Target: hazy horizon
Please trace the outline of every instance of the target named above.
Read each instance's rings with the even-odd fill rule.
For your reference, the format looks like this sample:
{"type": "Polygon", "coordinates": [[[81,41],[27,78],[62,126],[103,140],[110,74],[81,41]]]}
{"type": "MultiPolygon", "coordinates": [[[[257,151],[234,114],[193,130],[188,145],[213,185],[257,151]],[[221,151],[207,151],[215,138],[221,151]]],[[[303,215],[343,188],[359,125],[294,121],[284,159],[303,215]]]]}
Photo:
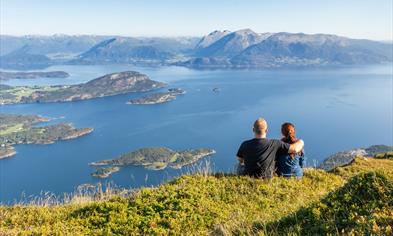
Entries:
{"type": "MultiPolygon", "coordinates": [[[[0,36],[23,37],[43,37],[66,36],[103,36],[101,37],[107,36],[111,37],[142,38],[183,38],[181,37],[188,38],[200,38],[207,35],[216,30],[214,30],[201,35],[179,35],[169,36],[171,35],[166,36],[154,35],[149,36],[137,35],[139,36],[133,35],[110,34],[67,34],[63,33],[43,34],[22,34],[18,35],[14,34],[2,34],[1,32],[0,36]]],[[[284,33],[297,34],[316,35],[320,34],[329,35],[333,35],[354,39],[365,40],[369,40],[383,42],[393,43],[393,39],[388,39],[386,40],[382,39],[358,38],[351,37],[340,35],[329,33],[316,33],[294,32],[287,32],[289,31],[281,32],[258,32],[252,29],[250,29],[257,33],[284,33]]],[[[216,29],[219,31],[223,31],[228,29],[216,29]]],[[[233,30],[235,31],[230,31],[232,32],[237,31],[237,30],[233,30]]],[[[238,29],[238,30],[242,30],[243,29],[238,29]]]]}
{"type": "Polygon", "coordinates": [[[219,1],[211,2],[204,0],[196,2],[182,2],[171,0],[163,2],[151,0],[141,2],[120,0],[115,3],[106,1],[88,1],[33,0],[29,1],[13,0],[0,0],[0,34],[15,36],[38,35],[48,36],[56,34],[71,35],[96,35],[134,37],[200,37],[216,30],[224,30],[235,31],[240,29],[249,28],[258,33],[270,32],[274,33],[283,32],[313,34],[332,34],[352,38],[385,41],[392,41],[393,37],[393,3],[389,0],[365,1],[340,1],[318,2],[303,0],[295,1],[281,0],[272,2],[247,0],[248,1],[229,0],[224,3],[219,1]]]}

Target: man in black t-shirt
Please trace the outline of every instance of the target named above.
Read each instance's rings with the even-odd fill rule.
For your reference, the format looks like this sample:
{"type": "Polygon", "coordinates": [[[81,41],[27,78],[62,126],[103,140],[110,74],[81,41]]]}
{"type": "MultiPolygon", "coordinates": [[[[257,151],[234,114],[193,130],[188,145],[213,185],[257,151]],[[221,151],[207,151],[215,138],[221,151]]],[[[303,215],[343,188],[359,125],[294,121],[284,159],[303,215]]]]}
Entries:
{"type": "Polygon", "coordinates": [[[275,167],[275,163],[276,153],[281,152],[296,153],[301,151],[304,147],[304,143],[302,140],[298,140],[296,143],[292,144],[285,143],[279,140],[266,138],[268,127],[266,120],[262,118],[258,118],[254,123],[253,130],[255,138],[243,142],[240,147],[237,153],[237,156],[241,165],[244,165],[244,172],[243,174],[261,178],[272,178],[274,171],[275,167]]]}

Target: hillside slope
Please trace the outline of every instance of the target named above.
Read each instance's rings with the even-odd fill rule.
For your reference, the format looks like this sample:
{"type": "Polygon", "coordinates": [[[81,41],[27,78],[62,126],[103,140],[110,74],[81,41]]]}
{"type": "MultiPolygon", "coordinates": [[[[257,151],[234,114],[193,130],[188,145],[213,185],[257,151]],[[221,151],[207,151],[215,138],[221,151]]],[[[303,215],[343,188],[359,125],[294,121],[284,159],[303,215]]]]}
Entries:
{"type": "Polygon", "coordinates": [[[258,44],[251,46],[230,60],[237,65],[246,65],[257,66],[262,65],[270,67],[297,65],[305,66],[310,65],[351,65],[374,64],[391,61],[392,57],[391,53],[392,45],[372,41],[351,39],[334,35],[330,35],[318,34],[314,35],[300,34],[277,33],[258,44]]]}
{"type": "Polygon", "coordinates": [[[205,43],[206,47],[199,47],[195,48],[194,57],[186,61],[176,63],[183,66],[199,68],[269,68],[294,67],[346,66],[353,65],[385,64],[392,61],[393,44],[376,41],[347,38],[335,35],[323,34],[288,33],[284,32],[276,33],[256,33],[248,29],[231,32],[233,33],[215,31],[203,38],[212,44],[205,43]]]}
{"type": "Polygon", "coordinates": [[[24,46],[24,47],[2,56],[0,56],[0,68],[19,70],[34,69],[40,69],[45,68],[51,65],[53,63],[52,62],[49,57],[45,56],[46,55],[35,54],[31,52],[28,46],[24,46]]]}
{"type": "Polygon", "coordinates": [[[203,38],[207,39],[213,42],[205,47],[197,47],[200,45],[197,45],[195,55],[202,57],[230,57],[234,56],[238,54],[248,47],[252,45],[256,44],[262,41],[271,35],[267,33],[263,34],[259,34],[249,29],[243,29],[230,33],[226,31],[222,32],[218,36],[216,31],[203,38]],[[209,39],[209,35],[213,36],[213,39],[209,39]],[[219,39],[214,40],[215,36],[219,39]]]}
{"type": "Polygon", "coordinates": [[[78,56],[72,63],[80,63],[84,64],[99,63],[130,63],[138,61],[163,61],[168,59],[173,56],[171,53],[161,50],[156,47],[149,45],[145,45],[140,42],[141,40],[136,39],[132,38],[113,38],[108,40],[101,42],[93,47],[87,51],[78,56]]]}
{"type": "Polygon", "coordinates": [[[393,153],[379,158],[357,158],[347,166],[337,168],[333,172],[311,169],[305,170],[305,177],[301,180],[278,178],[267,181],[252,178],[218,174],[214,175],[195,174],[181,177],[171,182],[158,187],[142,189],[128,196],[110,196],[110,198],[81,203],[81,197],[76,197],[70,203],[54,206],[24,205],[4,206],[0,207],[0,235],[28,234],[61,235],[66,234],[79,235],[144,235],[149,234],[168,235],[205,235],[258,234],[278,235],[290,233],[300,235],[317,233],[328,234],[373,234],[388,235],[392,233],[391,225],[393,221],[392,201],[393,171],[393,153]]]}

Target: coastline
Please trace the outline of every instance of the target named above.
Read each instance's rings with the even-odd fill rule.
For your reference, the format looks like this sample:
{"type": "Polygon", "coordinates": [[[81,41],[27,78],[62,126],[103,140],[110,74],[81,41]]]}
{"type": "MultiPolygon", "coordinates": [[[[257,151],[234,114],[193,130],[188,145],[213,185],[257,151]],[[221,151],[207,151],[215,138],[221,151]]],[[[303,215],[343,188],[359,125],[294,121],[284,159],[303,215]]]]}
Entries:
{"type": "Polygon", "coordinates": [[[17,153],[14,147],[10,146],[8,147],[0,147],[0,160],[12,157],[16,155],[17,153]]]}
{"type": "Polygon", "coordinates": [[[76,128],[70,123],[61,123],[50,125],[37,126],[36,124],[50,121],[51,119],[36,115],[0,114],[0,120],[1,124],[0,129],[0,160],[9,157],[15,156],[17,152],[16,151],[14,145],[25,144],[38,144],[43,145],[52,144],[59,141],[74,139],[89,134],[95,130],[92,128],[76,128]]]}

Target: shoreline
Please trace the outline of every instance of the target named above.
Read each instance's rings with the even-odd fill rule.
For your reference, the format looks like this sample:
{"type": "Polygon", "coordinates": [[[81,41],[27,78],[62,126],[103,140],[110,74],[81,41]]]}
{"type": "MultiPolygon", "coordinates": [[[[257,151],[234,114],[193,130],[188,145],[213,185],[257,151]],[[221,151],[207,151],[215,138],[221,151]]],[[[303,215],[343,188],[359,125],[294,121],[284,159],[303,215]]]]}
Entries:
{"type": "Polygon", "coordinates": [[[49,122],[51,119],[36,115],[21,115],[0,113],[0,119],[1,123],[0,130],[0,160],[6,158],[11,157],[16,155],[15,145],[24,144],[48,145],[60,141],[64,141],[78,138],[94,132],[94,128],[76,128],[70,123],[62,123],[38,126],[35,124],[49,122]]]}
{"type": "Polygon", "coordinates": [[[10,158],[16,155],[17,153],[14,147],[10,146],[8,147],[0,147],[0,160],[8,158],[10,158]]]}
{"type": "Polygon", "coordinates": [[[177,96],[182,95],[183,95],[187,92],[179,88],[170,88],[165,92],[161,92],[155,93],[137,98],[131,99],[126,102],[126,104],[131,105],[149,105],[160,104],[170,102],[176,100],[177,96]]]}

